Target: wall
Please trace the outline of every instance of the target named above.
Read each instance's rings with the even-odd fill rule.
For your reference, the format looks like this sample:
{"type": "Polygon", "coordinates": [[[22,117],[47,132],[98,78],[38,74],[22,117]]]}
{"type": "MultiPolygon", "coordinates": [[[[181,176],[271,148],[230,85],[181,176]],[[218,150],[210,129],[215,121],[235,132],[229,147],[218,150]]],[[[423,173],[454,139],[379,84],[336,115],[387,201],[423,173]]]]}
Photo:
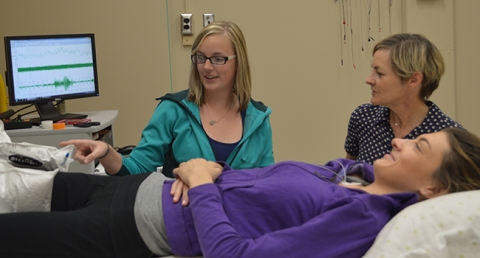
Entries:
{"type": "MultiPolygon", "coordinates": [[[[154,109],[158,103],[154,98],[171,91],[170,80],[169,42],[167,30],[166,5],[165,1],[149,0],[143,0],[138,2],[123,0],[115,0],[97,1],[93,0],[73,1],[64,1],[52,0],[40,1],[30,0],[16,1],[0,0],[0,36],[15,35],[55,34],[68,33],[95,33],[98,67],[98,77],[100,92],[100,97],[71,100],[66,101],[66,108],[68,112],[75,112],[113,109],[119,111],[119,116],[115,124],[115,142],[120,146],[137,143],[140,138],[141,131],[148,121],[154,109]]],[[[2,39],[0,55],[0,71],[5,71],[5,61],[2,39]]]]}
{"type": "MultiPolygon", "coordinates": [[[[446,60],[447,70],[439,88],[431,98],[446,113],[480,136],[480,122],[476,114],[480,109],[480,102],[476,101],[480,89],[475,84],[479,78],[480,51],[476,46],[480,38],[480,31],[472,29],[478,20],[474,10],[480,9],[480,2],[475,0],[397,0],[389,7],[389,1],[345,0],[329,1],[245,0],[241,1],[229,0],[147,0],[137,1],[119,0],[85,1],[32,0],[14,1],[0,0],[0,36],[28,34],[91,32],[96,33],[101,97],[67,101],[67,112],[118,108],[120,115],[115,125],[115,141],[118,146],[137,143],[141,132],[157,103],[154,98],[168,92],[186,89],[188,80],[190,47],[182,45],[180,30],[180,13],[193,13],[194,33],[202,29],[202,13],[214,13],[216,20],[234,20],[242,29],[247,40],[253,78],[253,97],[264,102],[273,109],[272,122],[274,137],[274,150],[277,161],[290,159],[318,162],[345,156],[343,145],[350,113],[357,105],[370,101],[370,91],[364,81],[370,71],[371,49],[375,42],[393,33],[404,32],[422,33],[436,43],[446,60]],[[367,42],[368,34],[376,41],[367,42]],[[344,16],[347,25],[341,24],[344,16]]],[[[0,65],[0,71],[4,70],[4,61],[0,65]]],[[[0,51],[0,61],[5,58],[0,51]]]]}
{"type": "Polygon", "coordinates": [[[455,1],[454,12],[455,23],[454,24],[454,33],[453,37],[454,41],[455,67],[449,68],[454,70],[455,75],[457,118],[466,128],[480,136],[480,121],[479,117],[480,105],[480,89],[479,85],[480,79],[480,50],[479,46],[480,38],[480,30],[474,28],[479,20],[478,10],[480,9],[480,1],[471,0],[469,1],[455,1]]]}
{"type": "MultiPolygon", "coordinates": [[[[369,87],[363,82],[370,70],[370,57],[374,41],[364,43],[362,52],[361,31],[366,40],[367,26],[367,15],[361,16],[359,10],[368,11],[367,1],[351,1],[350,6],[343,6],[348,24],[345,28],[346,40],[342,39],[341,13],[342,7],[339,1],[303,1],[299,4],[294,1],[256,1],[252,0],[236,1],[212,0],[208,1],[186,1],[186,7],[194,16],[194,30],[198,31],[203,26],[201,19],[203,13],[214,13],[217,20],[234,20],[242,29],[247,40],[253,76],[253,97],[263,101],[273,109],[271,120],[273,128],[274,148],[276,160],[302,160],[312,162],[322,162],[330,159],[346,156],[343,147],[349,115],[358,104],[368,102],[370,94],[369,87]],[[352,26],[354,35],[350,35],[352,26]],[[364,27],[360,26],[362,19],[364,27]]],[[[387,25],[389,7],[373,5],[372,9],[376,14],[371,17],[371,36],[377,40],[389,35],[389,30],[378,31],[378,13],[380,13],[380,24],[387,25]]],[[[392,26],[393,33],[401,31],[401,5],[393,5],[392,10],[392,26]]],[[[174,66],[174,70],[187,70],[187,67],[174,66]]]]}

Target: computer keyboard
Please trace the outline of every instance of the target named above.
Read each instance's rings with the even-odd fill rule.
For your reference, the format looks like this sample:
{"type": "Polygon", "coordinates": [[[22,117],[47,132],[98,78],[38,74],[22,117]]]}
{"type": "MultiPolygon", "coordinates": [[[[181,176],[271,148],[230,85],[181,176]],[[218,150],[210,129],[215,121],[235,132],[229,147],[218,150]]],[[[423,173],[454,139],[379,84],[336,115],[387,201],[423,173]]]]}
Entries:
{"type": "Polygon", "coordinates": [[[12,121],[8,122],[3,122],[4,126],[4,129],[7,130],[19,129],[32,128],[33,124],[33,122],[27,121],[12,121]]]}
{"type": "MultiPolygon", "coordinates": [[[[64,115],[62,115],[49,117],[42,120],[52,120],[54,124],[55,123],[62,120],[67,119],[80,119],[88,117],[86,116],[88,115],[78,114],[72,114],[68,113],[64,115]]],[[[29,121],[34,123],[32,124],[39,127],[41,124],[42,119],[38,117],[34,118],[30,118],[29,121]]]]}
{"type": "MultiPolygon", "coordinates": [[[[35,118],[31,118],[28,120],[34,124],[32,125],[39,126],[40,126],[42,121],[39,117],[35,118]]],[[[55,116],[57,117],[52,117],[47,120],[51,120],[54,124],[55,123],[59,121],[65,119],[60,116],[55,116]]]]}

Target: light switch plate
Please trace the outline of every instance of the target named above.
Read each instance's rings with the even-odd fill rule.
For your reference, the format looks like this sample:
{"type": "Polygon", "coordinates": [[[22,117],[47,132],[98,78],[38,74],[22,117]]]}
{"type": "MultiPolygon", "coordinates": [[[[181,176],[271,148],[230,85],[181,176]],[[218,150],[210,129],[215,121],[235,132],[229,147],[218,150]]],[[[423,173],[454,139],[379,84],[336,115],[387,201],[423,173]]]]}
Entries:
{"type": "Polygon", "coordinates": [[[209,24],[215,21],[215,19],[214,14],[205,14],[203,15],[203,19],[204,27],[205,27],[209,24]]]}

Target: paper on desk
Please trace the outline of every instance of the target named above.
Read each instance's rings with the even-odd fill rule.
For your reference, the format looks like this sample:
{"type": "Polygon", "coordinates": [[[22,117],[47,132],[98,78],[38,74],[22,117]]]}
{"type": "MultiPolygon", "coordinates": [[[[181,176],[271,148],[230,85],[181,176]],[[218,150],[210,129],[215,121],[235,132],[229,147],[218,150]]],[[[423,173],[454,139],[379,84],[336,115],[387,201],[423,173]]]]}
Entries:
{"type": "Polygon", "coordinates": [[[4,130],[3,123],[0,123],[0,213],[28,211],[49,211],[54,177],[58,171],[67,171],[69,165],[72,161],[74,146],[69,146],[59,149],[54,147],[25,143],[12,143],[9,137],[4,130]]]}
{"type": "Polygon", "coordinates": [[[102,175],[106,175],[106,173],[105,169],[101,163],[97,163],[99,164],[95,167],[94,174],[102,175]]]}

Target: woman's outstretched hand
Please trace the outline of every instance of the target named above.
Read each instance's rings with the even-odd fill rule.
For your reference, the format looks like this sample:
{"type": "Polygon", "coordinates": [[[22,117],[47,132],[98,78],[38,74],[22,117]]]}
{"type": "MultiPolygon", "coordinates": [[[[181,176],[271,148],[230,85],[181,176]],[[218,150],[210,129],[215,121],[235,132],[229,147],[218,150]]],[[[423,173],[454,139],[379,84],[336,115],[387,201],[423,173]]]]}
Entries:
{"type": "Polygon", "coordinates": [[[71,140],[67,141],[61,142],[58,145],[62,147],[73,144],[76,148],[76,150],[73,158],[78,161],[82,164],[87,164],[104,155],[107,151],[108,145],[101,141],[87,140],[71,140]]]}

